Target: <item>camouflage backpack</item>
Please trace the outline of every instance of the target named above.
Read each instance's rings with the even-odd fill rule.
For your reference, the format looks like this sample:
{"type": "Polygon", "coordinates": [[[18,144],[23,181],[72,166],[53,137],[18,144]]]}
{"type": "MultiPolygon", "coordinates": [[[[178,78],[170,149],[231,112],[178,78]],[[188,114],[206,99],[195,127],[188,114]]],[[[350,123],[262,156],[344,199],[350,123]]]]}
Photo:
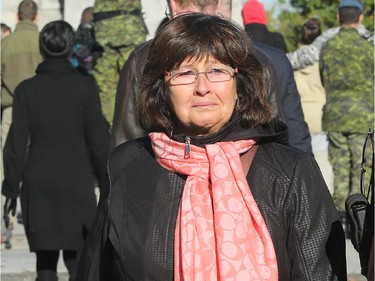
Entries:
{"type": "Polygon", "coordinates": [[[146,39],[147,29],[143,17],[141,4],[141,0],[96,0],[94,8],[94,21],[95,25],[96,39],[104,49],[103,57],[99,58],[94,73],[95,77],[100,89],[100,94],[103,112],[109,122],[112,123],[117,86],[119,79],[119,73],[131,52],[137,44],[143,43],[146,39]]]}

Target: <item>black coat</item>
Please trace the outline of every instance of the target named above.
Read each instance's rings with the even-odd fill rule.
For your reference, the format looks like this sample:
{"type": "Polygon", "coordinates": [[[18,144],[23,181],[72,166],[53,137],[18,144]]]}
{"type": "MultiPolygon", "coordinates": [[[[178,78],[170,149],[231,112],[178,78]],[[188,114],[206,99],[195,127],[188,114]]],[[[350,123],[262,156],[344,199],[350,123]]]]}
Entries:
{"type": "MultiPolygon", "coordinates": [[[[207,137],[191,137],[191,143],[201,146],[216,141],[227,141],[250,138],[258,139],[258,148],[247,176],[252,193],[264,218],[274,244],[277,258],[280,281],[315,280],[323,281],[334,280],[346,280],[345,238],[335,206],[318,166],[311,156],[285,145],[287,138],[284,124],[276,122],[272,124],[246,130],[230,125],[220,132],[207,137]]],[[[105,281],[112,280],[162,281],[173,280],[174,236],[178,209],[186,177],[167,170],[156,162],[149,137],[127,141],[112,151],[109,161],[109,171],[111,182],[110,196],[101,202],[95,225],[90,233],[82,254],[77,281],[105,281]]],[[[184,142],[182,136],[173,136],[175,140],[184,142]]]]}
{"type": "Polygon", "coordinates": [[[4,150],[4,169],[5,175],[1,194],[9,198],[17,198],[20,192],[21,205],[25,229],[31,251],[41,250],[64,249],[76,250],[82,246],[84,237],[92,223],[96,212],[95,177],[101,188],[108,188],[108,180],[106,172],[106,164],[109,151],[109,125],[102,114],[97,85],[93,80],[80,74],[71,66],[69,61],[62,59],[47,59],[38,66],[35,76],[20,83],[15,92],[13,107],[13,119],[4,150]]]}

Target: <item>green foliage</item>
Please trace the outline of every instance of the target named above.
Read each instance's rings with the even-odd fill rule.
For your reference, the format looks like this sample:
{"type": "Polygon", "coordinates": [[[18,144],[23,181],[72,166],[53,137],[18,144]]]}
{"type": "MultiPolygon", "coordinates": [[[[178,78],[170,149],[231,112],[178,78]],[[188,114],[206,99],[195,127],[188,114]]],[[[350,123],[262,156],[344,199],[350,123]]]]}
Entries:
{"type": "MultiPolygon", "coordinates": [[[[279,4],[273,7],[268,13],[268,20],[269,18],[268,29],[279,32],[283,35],[289,51],[292,51],[298,48],[300,30],[302,26],[308,18],[316,17],[320,20],[322,31],[338,25],[336,17],[340,0],[278,0],[279,4]],[[287,2],[294,8],[292,9],[287,9],[283,8],[287,2]],[[278,13],[277,17],[274,16],[277,9],[282,9],[278,13]]],[[[365,7],[363,24],[368,29],[374,33],[374,0],[362,0],[365,7]]]]}

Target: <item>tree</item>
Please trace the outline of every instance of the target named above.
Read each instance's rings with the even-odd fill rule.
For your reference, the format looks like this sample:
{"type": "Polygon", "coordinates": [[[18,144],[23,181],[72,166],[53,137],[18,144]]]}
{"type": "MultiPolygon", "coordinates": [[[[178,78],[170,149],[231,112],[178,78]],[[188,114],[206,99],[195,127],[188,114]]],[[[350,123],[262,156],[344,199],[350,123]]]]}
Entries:
{"type": "MultiPolygon", "coordinates": [[[[300,30],[302,26],[308,18],[318,17],[321,23],[322,32],[328,28],[339,25],[336,19],[336,15],[338,10],[339,0],[289,0],[289,3],[294,9],[283,9],[277,18],[272,18],[269,24],[269,30],[276,30],[283,34],[285,40],[289,51],[292,51],[298,48],[300,30]]],[[[365,7],[364,16],[364,24],[366,28],[373,32],[374,32],[374,0],[361,0],[365,7]]],[[[288,3],[288,0],[277,0],[282,8],[288,3]]],[[[277,7],[273,7],[270,12],[273,12],[277,7]]]]}

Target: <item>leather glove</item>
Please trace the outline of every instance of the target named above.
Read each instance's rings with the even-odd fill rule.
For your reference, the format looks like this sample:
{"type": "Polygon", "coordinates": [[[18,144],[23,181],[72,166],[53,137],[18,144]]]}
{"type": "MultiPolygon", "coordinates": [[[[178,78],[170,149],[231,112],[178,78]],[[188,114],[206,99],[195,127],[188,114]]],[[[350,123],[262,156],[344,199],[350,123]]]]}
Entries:
{"type": "Polygon", "coordinates": [[[12,199],[7,197],[4,205],[3,216],[3,217],[5,224],[6,228],[10,227],[9,226],[10,221],[9,214],[10,213],[13,215],[11,216],[15,216],[16,212],[17,204],[17,199],[12,199]]]}

